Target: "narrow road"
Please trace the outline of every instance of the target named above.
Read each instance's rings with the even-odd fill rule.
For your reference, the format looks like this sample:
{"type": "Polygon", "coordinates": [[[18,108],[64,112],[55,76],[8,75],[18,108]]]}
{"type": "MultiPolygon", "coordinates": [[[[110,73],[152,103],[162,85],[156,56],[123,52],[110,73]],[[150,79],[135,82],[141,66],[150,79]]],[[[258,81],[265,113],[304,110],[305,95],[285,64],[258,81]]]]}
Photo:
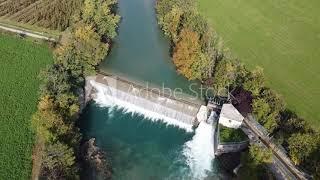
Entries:
{"type": "Polygon", "coordinates": [[[9,27],[2,23],[0,23],[0,29],[7,31],[9,31],[15,33],[24,35],[35,38],[40,39],[46,40],[48,41],[57,42],[58,40],[52,37],[47,36],[40,32],[32,31],[20,28],[14,27],[9,27]]]}

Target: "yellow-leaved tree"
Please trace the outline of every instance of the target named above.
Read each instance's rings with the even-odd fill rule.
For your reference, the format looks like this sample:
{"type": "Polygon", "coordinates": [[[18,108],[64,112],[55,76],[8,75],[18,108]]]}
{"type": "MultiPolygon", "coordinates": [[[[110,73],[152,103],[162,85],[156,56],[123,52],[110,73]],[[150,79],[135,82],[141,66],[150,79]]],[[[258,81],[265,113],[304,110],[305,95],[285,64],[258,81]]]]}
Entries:
{"type": "Polygon", "coordinates": [[[199,39],[199,35],[195,32],[187,28],[184,28],[179,35],[179,40],[174,50],[173,59],[175,66],[176,64],[177,70],[178,72],[186,77],[190,80],[198,79],[202,79],[202,75],[207,66],[209,62],[208,59],[210,58],[206,56],[201,52],[201,47],[199,39]]]}

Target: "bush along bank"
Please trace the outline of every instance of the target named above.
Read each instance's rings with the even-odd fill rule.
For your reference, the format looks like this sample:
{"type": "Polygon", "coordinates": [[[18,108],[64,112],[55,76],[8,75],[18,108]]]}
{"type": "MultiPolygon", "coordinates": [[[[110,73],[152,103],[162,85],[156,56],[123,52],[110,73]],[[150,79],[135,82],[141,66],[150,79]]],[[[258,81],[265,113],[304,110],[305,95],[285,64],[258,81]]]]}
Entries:
{"type": "Polygon", "coordinates": [[[205,18],[197,12],[196,1],[192,0],[158,0],[156,6],[158,22],[165,35],[172,41],[172,58],[178,72],[190,80],[196,79],[209,86],[214,88],[216,92],[224,92],[220,90],[227,88],[235,90],[233,95],[242,102],[237,102],[236,106],[243,114],[250,113],[254,114],[258,122],[264,126],[279,144],[283,145],[287,150],[292,161],[316,178],[320,178],[320,136],[318,131],[312,128],[310,124],[285,107],[285,103],[281,95],[266,86],[262,67],[257,67],[250,71],[237,59],[232,56],[228,49],[224,47],[222,40],[210,26],[205,18]]]}
{"type": "Polygon", "coordinates": [[[64,34],[61,43],[56,49],[54,53],[54,64],[46,68],[40,75],[42,82],[40,89],[40,95],[37,112],[32,116],[32,126],[36,136],[36,140],[33,157],[33,173],[47,179],[79,179],[79,165],[78,160],[79,148],[81,137],[79,130],[75,125],[80,113],[80,101],[85,83],[85,76],[96,74],[96,67],[104,58],[107,54],[111,40],[116,36],[117,24],[121,18],[112,11],[116,5],[116,0],[84,0],[81,10],[75,14],[72,24],[67,33],[64,34]]]}

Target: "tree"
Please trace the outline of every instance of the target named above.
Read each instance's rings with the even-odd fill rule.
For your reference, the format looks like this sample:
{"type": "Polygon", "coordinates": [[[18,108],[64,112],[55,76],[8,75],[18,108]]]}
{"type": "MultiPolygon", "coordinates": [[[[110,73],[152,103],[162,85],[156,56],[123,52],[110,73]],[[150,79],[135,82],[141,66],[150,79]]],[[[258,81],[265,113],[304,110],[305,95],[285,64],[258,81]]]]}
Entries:
{"type": "Polygon", "coordinates": [[[59,64],[65,68],[65,69],[69,74],[69,78],[68,80],[71,86],[71,88],[76,89],[84,84],[84,75],[83,77],[84,71],[83,64],[78,57],[78,56],[76,48],[72,43],[68,42],[68,43],[62,45],[54,51],[55,59],[55,64],[59,64]]]}
{"type": "Polygon", "coordinates": [[[180,40],[177,44],[174,50],[173,59],[175,65],[176,65],[178,72],[182,74],[186,77],[191,80],[194,79],[201,79],[202,71],[203,69],[206,65],[207,61],[201,52],[201,50],[199,42],[199,37],[197,33],[192,31],[189,29],[183,29],[179,35],[180,39],[180,40]]]}
{"type": "Polygon", "coordinates": [[[69,81],[69,75],[67,71],[66,71],[64,67],[58,64],[54,64],[54,65],[47,67],[46,70],[41,71],[40,76],[41,81],[42,79],[42,84],[40,88],[42,97],[43,96],[48,95],[53,96],[70,91],[71,87],[72,86],[68,83],[69,81]]]}
{"type": "Polygon", "coordinates": [[[243,88],[248,91],[253,92],[251,93],[255,96],[259,95],[259,94],[261,90],[263,86],[264,88],[265,79],[263,73],[263,69],[261,67],[257,67],[251,72],[250,72],[246,80],[243,85],[243,88]]]}
{"type": "Polygon", "coordinates": [[[268,88],[265,88],[261,93],[261,97],[265,99],[268,103],[270,107],[272,112],[278,113],[285,110],[285,102],[281,95],[279,94],[275,91],[268,88]]]}
{"type": "Polygon", "coordinates": [[[97,0],[85,0],[84,3],[81,13],[82,13],[82,19],[86,22],[91,22],[93,21],[93,17],[95,13],[96,8],[97,0]]]}
{"type": "Polygon", "coordinates": [[[43,177],[47,179],[53,179],[51,180],[60,179],[78,179],[76,174],[71,173],[77,171],[75,170],[71,170],[76,168],[74,166],[75,162],[75,158],[73,150],[66,145],[58,142],[52,144],[48,144],[45,149],[45,151],[42,158],[41,173],[40,177],[43,177]]]}
{"type": "Polygon", "coordinates": [[[195,1],[193,0],[158,0],[156,6],[157,13],[158,17],[158,21],[160,25],[162,24],[164,16],[169,13],[174,6],[177,7],[178,7],[184,12],[186,12],[192,9],[194,9],[195,5],[195,1]]]}
{"type": "Polygon", "coordinates": [[[72,119],[70,118],[75,115],[75,114],[79,112],[79,106],[78,97],[71,93],[62,93],[64,94],[59,94],[56,98],[57,105],[59,108],[60,113],[64,115],[64,117],[72,119]]]}
{"type": "Polygon", "coordinates": [[[175,6],[163,17],[163,21],[160,22],[160,26],[161,25],[165,35],[166,35],[170,38],[176,43],[178,40],[178,36],[180,24],[181,17],[183,13],[183,12],[179,7],[175,6]]]}
{"type": "Polygon", "coordinates": [[[35,131],[39,137],[43,137],[46,142],[55,141],[58,137],[58,136],[62,135],[66,133],[70,130],[70,126],[67,126],[64,122],[62,117],[51,110],[43,110],[41,111],[37,111],[32,117],[32,127],[35,131]]]}
{"type": "Polygon", "coordinates": [[[224,59],[220,61],[216,66],[214,74],[214,85],[213,83],[214,88],[218,93],[222,90],[225,90],[225,88],[231,85],[235,82],[236,76],[236,69],[237,69],[236,65],[233,60],[228,59],[224,59]]]}
{"type": "Polygon", "coordinates": [[[259,122],[263,124],[265,123],[265,120],[270,111],[271,110],[269,104],[264,100],[266,99],[261,98],[257,98],[253,100],[252,106],[253,112],[255,115],[258,121],[259,122]]]}
{"type": "Polygon", "coordinates": [[[264,148],[264,149],[257,145],[251,145],[249,149],[249,153],[251,158],[253,161],[252,161],[256,166],[271,163],[272,161],[272,153],[270,149],[264,148]]]}
{"type": "Polygon", "coordinates": [[[298,134],[294,134],[288,139],[289,149],[289,154],[293,162],[297,165],[298,165],[307,160],[312,153],[318,148],[319,140],[319,139],[315,138],[314,134],[304,133],[306,134],[296,133],[298,134]]]}
{"type": "Polygon", "coordinates": [[[209,26],[208,22],[207,22],[206,18],[199,13],[195,11],[189,11],[184,14],[183,22],[182,23],[184,28],[186,28],[190,29],[195,32],[197,32],[200,36],[200,38],[205,34],[209,31],[207,30],[212,30],[209,26]]]}
{"type": "Polygon", "coordinates": [[[268,115],[266,117],[264,121],[265,121],[263,125],[268,131],[268,132],[273,133],[273,132],[278,126],[277,120],[278,118],[278,113],[273,112],[268,115]]]}
{"type": "Polygon", "coordinates": [[[239,178],[245,180],[247,180],[266,179],[267,174],[264,165],[272,162],[272,154],[271,150],[264,148],[266,149],[264,149],[257,145],[251,145],[249,148],[249,152],[245,152],[241,154],[241,162],[242,166],[239,171],[239,178]]]}
{"type": "Polygon", "coordinates": [[[87,25],[82,23],[79,23],[75,26],[74,31],[74,35],[71,42],[72,43],[67,46],[68,47],[74,49],[75,57],[81,64],[83,69],[84,75],[85,76],[95,74],[95,69],[98,64],[103,60],[109,47],[108,44],[105,44],[100,41],[100,36],[96,33],[91,25],[87,25]]]}
{"type": "Polygon", "coordinates": [[[227,51],[224,49],[222,40],[218,37],[216,33],[209,27],[208,27],[207,31],[204,31],[200,38],[200,41],[202,52],[207,58],[208,63],[207,61],[206,67],[203,71],[203,78],[206,79],[212,78],[214,72],[215,66],[216,63],[221,61],[222,59],[227,57],[227,51]]]}
{"type": "Polygon", "coordinates": [[[116,0],[85,0],[83,9],[82,14],[82,19],[83,19],[85,23],[90,24],[94,27],[101,36],[106,36],[109,38],[113,38],[117,35],[116,31],[120,17],[112,12],[110,6],[113,6],[116,2],[116,0]]]}
{"type": "Polygon", "coordinates": [[[237,72],[236,85],[240,87],[242,86],[247,79],[248,76],[250,72],[247,69],[244,64],[240,63],[239,63],[237,67],[237,72]]]}
{"type": "Polygon", "coordinates": [[[270,106],[267,101],[263,98],[257,98],[253,100],[252,107],[253,113],[254,113],[256,117],[258,122],[262,124],[269,132],[273,132],[274,129],[278,127],[278,125],[277,120],[279,115],[278,112],[272,112],[272,110],[270,107],[270,106]]]}
{"type": "Polygon", "coordinates": [[[281,112],[280,113],[279,129],[279,133],[281,133],[287,140],[292,134],[301,133],[315,133],[311,126],[306,120],[301,118],[297,116],[297,114],[287,109],[286,109],[281,112]]]}

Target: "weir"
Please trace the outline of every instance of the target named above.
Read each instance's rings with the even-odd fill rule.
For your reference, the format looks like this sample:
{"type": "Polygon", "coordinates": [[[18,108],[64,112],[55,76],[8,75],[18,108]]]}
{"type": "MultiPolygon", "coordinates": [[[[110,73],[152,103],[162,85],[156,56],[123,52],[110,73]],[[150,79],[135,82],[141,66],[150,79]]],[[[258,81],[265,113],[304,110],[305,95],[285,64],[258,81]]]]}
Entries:
{"type": "Polygon", "coordinates": [[[247,147],[248,143],[247,141],[239,143],[220,143],[219,132],[219,114],[215,111],[210,109],[210,107],[204,106],[202,101],[188,98],[183,99],[177,98],[171,94],[168,94],[155,88],[150,88],[125,79],[110,75],[97,74],[99,75],[88,77],[86,78],[85,95],[85,101],[86,103],[93,99],[101,106],[117,106],[125,109],[126,112],[133,113],[139,113],[152,120],[157,121],[159,120],[164,122],[169,125],[177,126],[191,132],[193,131],[193,126],[199,124],[199,126],[196,131],[196,135],[200,128],[206,129],[209,143],[208,145],[212,148],[212,152],[208,153],[210,154],[218,156],[224,153],[227,153],[240,151],[247,147]]]}
{"type": "Polygon", "coordinates": [[[163,120],[166,124],[175,125],[185,129],[188,131],[192,131],[192,126],[194,125],[199,109],[203,103],[199,100],[183,99],[177,98],[171,94],[167,94],[159,89],[151,88],[118,77],[99,74],[96,76],[88,77],[86,80],[85,94],[86,92],[86,103],[92,99],[101,104],[109,103],[111,105],[116,105],[127,110],[129,112],[140,113],[149,118],[155,120],[163,120]]]}

